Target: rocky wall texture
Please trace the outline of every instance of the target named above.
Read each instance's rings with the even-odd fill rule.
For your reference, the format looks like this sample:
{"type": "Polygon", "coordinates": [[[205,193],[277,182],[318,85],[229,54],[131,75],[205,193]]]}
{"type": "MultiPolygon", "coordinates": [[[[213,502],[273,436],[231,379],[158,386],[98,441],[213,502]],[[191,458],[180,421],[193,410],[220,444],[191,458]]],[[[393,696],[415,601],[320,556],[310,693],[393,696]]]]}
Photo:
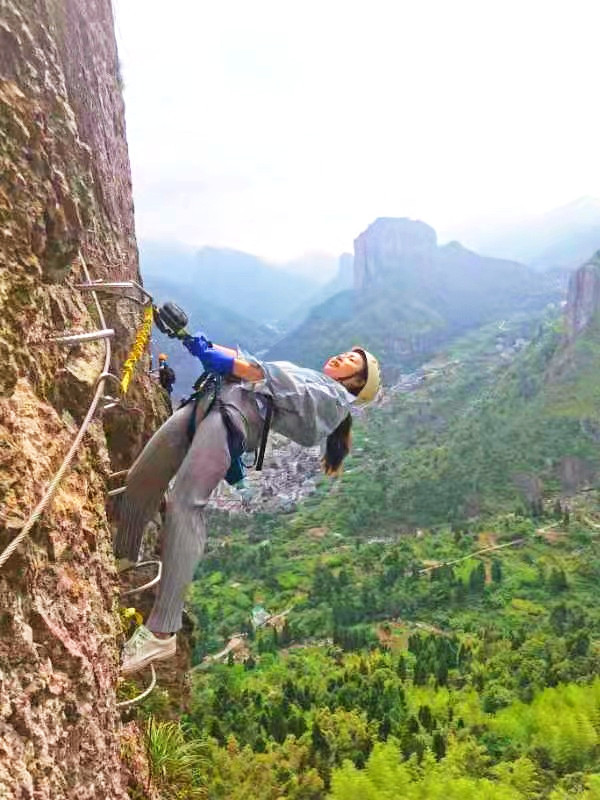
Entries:
{"type": "Polygon", "coordinates": [[[404,218],[378,218],[354,240],[354,290],[360,293],[386,280],[389,276],[390,272],[408,266],[413,270],[429,269],[437,251],[437,237],[435,231],[425,223],[404,218]]]}
{"type": "Polygon", "coordinates": [[[569,282],[567,303],[565,313],[567,340],[572,341],[589,325],[592,320],[596,319],[600,308],[600,251],[592,259],[572,273],[569,282]]]}
{"type": "MultiPolygon", "coordinates": [[[[56,332],[93,330],[100,325],[91,298],[73,287],[84,279],[79,254],[84,258],[93,279],[139,280],[130,175],[111,6],[109,0],[0,0],[0,361],[0,553],[17,534],[60,465],[92,400],[94,383],[104,362],[104,344],[99,342],[66,348],[46,343],[56,332]]],[[[115,701],[118,666],[117,593],[105,499],[107,473],[127,467],[166,411],[162,398],[139,368],[127,404],[97,416],[53,502],[16,553],[0,569],[0,798],[20,800],[74,798],[125,798],[129,777],[121,764],[121,724],[115,701]]],[[[141,321],[140,308],[126,301],[102,297],[107,325],[116,329],[111,370],[118,374],[141,321]]]]}

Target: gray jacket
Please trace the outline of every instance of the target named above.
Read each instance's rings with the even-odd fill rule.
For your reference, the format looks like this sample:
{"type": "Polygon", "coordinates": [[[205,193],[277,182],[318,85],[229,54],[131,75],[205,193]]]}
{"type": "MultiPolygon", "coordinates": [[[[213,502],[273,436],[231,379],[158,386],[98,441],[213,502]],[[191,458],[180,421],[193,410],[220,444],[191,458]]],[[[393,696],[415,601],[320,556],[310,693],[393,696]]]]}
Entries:
{"type": "Polygon", "coordinates": [[[356,398],[339,383],[322,373],[311,369],[300,367],[288,361],[263,362],[244,353],[243,357],[262,368],[266,378],[256,383],[244,382],[242,388],[256,393],[260,403],[260,395],[269,395],[273,400],[273,416],[271,428],[275,431],[304,446],[313,446],[322,442],[342,421],[350,412],[352,405],[356,398]]]}

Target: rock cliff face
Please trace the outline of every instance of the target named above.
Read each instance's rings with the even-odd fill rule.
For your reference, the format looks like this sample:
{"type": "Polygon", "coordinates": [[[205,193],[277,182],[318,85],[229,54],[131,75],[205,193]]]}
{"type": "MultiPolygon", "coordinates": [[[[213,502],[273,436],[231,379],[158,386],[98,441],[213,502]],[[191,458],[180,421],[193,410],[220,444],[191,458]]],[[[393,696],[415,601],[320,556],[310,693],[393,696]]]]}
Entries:
{"type": "MultiPolygon", "coordinates": [[[[110,0],[2,0],[0,20],[0,360],[0,553],[9,544],[30,514],[59,467],[92,400],[94,383],[104,364],[103,342],[67,347],[39,344],[65,329],[80,332],[100,327],[91,299],[73,287],[84,279],[79,254],[85,259],[92,279],[139,280],[128,158],[110,0]]],[[[118,627],[114,570],[105,501],[107,472],[128,467],[144,439],[165,413],[159,397],[138,371],[129,399],[131,410],[115,409],[95,418],[54,500],[17,551],[0,568],[0,798],[51,800],[62,798],[125,798],[127,778],[120,761],[120,720],[115,707],[118,627]]],[[[118,375],[140,319],[139,308],[121,299],[102,299],[107,325],[115,329],[111,370],[118,375]]]]}
{"type": "Polygon", "coordinates": [[[600,310],[600,250],[593,258],[574,272],[571,276],[569,283],[567,302],[565,313],[567,338],[571,341],[588,326],[600,310]]]}
{"type": "Polygon", "coordinates": [[[430,266],[437,249],[437,237],[435,231],[425,223],[404,218],[379,218],[354,240],[354,287],[356,291],[363,291],[385,280],[389,275],[391,270],[396,270],[408,265],[413,270],[425,269],[430,266]]]}

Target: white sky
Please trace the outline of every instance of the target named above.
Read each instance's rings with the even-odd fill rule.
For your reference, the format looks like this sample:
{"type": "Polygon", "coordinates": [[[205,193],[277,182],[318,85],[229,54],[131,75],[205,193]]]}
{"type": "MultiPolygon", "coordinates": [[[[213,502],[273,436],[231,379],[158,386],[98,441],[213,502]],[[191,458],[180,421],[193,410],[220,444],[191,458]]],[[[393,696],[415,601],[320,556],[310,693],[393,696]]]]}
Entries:
{"type": "Polygon", "coordinates": [[[113,0],[125,94],[138,238],[175,239],[192,244],[233,247],[273,259],[286,259],[311,250],[352,251],[352,240],[378,216],[410,216],[432,224],[444,238],[479,219],[495,220],[548,210],[584,195],[600,196],[600,105],[598,101],[600,2],[594,0],[164,0],[113,0]]]}

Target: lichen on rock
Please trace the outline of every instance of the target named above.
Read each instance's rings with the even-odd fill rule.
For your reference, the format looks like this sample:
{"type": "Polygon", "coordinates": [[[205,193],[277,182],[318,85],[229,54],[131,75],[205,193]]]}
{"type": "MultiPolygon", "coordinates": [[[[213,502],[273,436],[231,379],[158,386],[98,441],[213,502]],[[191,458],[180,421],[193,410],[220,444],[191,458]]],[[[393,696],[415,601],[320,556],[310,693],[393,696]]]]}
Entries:
{"type": "MultiPolygon", "coordinates": [[[[101,325],[92,298],[74,287],[85,280],[83,258],[93,279],[140,280],[137,260],[130,175],[110,0],[5,0],[0,21],[0,313],[0,553],[16,535],[44,493],[66,454],[92,399],[96,379],[103,367],[105,342],[66,347],[50,344],[48,339],[67,330],[90,331],[101,325]]],[[[0,798],[49,800],[74,797],[126,799],[131,769],[123,763],[121,721],[116,704],[120,628],[116,612],[117,592],[106,498],[107,474],[130,465],[139,449],[165,415],[164,403],[142,369],[138,369],[126,406],[97,414],[53,500],[19,548],[0,569],[0,798]]],[[[107,326],[115,329],[110,370],[118,374],[140,323],[140,310],[126,301],[102,298],[107,326]]]]}

